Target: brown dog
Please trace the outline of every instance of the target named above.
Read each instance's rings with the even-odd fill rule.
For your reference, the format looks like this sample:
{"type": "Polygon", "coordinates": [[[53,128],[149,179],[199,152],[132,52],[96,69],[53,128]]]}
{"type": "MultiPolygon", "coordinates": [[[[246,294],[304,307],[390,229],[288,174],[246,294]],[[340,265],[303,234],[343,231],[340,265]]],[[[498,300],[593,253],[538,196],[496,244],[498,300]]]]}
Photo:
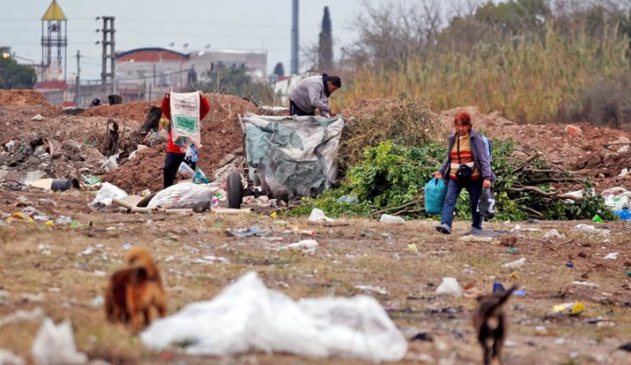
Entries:
{"type": "Polygon", "coordinates": [[[507,321],[503,306],[513,292],[517,289],[517,285],[513,285],[509,290],[499,293],[494,293],[477,297],[478,305],[472,314],[473,324],[477,334],[477,338],[483,350],[483,365],[490,365],[494,358],[498,360],[499,364],[503,364],[501,354],[504,342],[507,335],[507,321]]]}
{"type": "Polygon", "coordinates": [[[164,317],[166,313],[166,297],[159,272],[147,248],[143,247],[135,247],[129,251],[126,260],[130,266],[114,272],[105,291],[105,310],[108,321],[112,322],[131,323],[134,332],[139,332],[141,325],[141,318],[144,314],[145,326],[149,326],[152,319],[151,308],[155,306],[160,317],[164,317]]]}

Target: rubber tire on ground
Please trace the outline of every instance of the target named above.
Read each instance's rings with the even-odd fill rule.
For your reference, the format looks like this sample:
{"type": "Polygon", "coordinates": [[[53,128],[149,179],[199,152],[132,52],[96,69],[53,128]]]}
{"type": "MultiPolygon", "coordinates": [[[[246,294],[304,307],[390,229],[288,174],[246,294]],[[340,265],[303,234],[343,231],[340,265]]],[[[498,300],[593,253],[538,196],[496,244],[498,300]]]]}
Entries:
{"type": "Polygon", "coordinates": [[[228,208],[236,209],[240,209],[242,203],[243,195],[243,190],[241,182],[241,176],[238,171],[233,171],[229,173],[227,181],[227,200],[228,208]]]}

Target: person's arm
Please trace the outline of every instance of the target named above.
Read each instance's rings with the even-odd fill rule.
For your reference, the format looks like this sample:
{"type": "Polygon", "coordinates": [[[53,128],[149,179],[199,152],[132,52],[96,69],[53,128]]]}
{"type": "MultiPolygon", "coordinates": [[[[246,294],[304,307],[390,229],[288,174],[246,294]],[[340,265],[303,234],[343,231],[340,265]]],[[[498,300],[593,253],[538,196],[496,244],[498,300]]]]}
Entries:
{"type": "Polygon", "coordinates": [[[331,108],[326,101],[321,99],[322,88],[325,87],[320,83],[313,83],[308,86],[308,91],[309,99],[311,102],[312,107],[319,109],[321,114],[326,113],[328,114],[331,110],[331,108]]]}
{"type": "Polygon", "coordinates": [[[210,110],[210,105],[209,101],[205,95],[200,92],[200,120],[203,120],[209,112],[210,110]]]}
{"type": "Polygon", "coordinates": [[[166,92],[162,100],[161,107],[161,109],[163,114],[167,119],[171,120],[170,103],[170,96],[169,98],[170,92],[166,92]]]}

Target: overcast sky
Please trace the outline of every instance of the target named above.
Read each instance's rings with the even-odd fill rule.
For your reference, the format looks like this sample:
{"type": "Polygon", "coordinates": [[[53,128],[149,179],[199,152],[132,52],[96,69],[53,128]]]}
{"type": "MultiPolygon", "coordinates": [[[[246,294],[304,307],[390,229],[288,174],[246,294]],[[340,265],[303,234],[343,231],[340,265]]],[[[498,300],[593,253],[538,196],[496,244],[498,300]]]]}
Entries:
{"type": "MultiPolygon", "coordinates": [[[[287,73],[290,69],[291,31],[291,0],[132,0],[57,0],[68,19],[68,74],[75,73],[77,49],[84,57],[81,63],[83,79],[99,79],[102,47],[94,43],[102,37],[95,29],[102,27],[102,21],[95,21],[96,16],[116,16],[116,52],[142,47],[169,47],[170,43],[175,42],[175,50],[185,52],[204,50],[205,45],[211,44],[211,50],[228,49],[268,50],[268,72],[272,71],[276,62],[283,62],[287,73]],[[189,43],[188,49],[181,48],[185,43],[189,43]]],[[[17,56],[33,60],[38,64],[41,60],[41,18],[52,0],[0,0],[0,46],[10,46],[17,56]]],[[[355,17],[362,9],[361,0],[301,0],[300,5],[300,46],[311,44],[317,40],[324,7],[329,6],[331,13],[337,58],[340,47],[355,40],[355,32],[352,28],[355,17]]],[[[387,0],[372,0],[374,4],[387,2],[387,0]]]]}
{"type": "MultiPolygon", "coordinates": [[[[84,57],[81,63],[83,80],[100,78],[101,57],[102,47],[94,43],[102,37],[95,29],[102,27],[102,21],[95,21],[96,16],[116,16],[116,52],[142,47],[169,47],[170,43],[175,42],[174,50],[185,52],[204,50],[205,45],[211,44],[211,50],[228,49],[268,50],[268,74],[278,62],[283,62],[286,72],[290,72],[291,28],[292,0],[57,0],[68,19],[68,75],[75,73],[77,49],[84,57]],[[190,44],[187,49],[181,47],[186,43],[190,44]]],[[[40,63],[42,58],[40,42],[41,32],[41,19],[52,0],[0,0],[0,46],[10,46],[16,55],[40,63]]],[[[335,46],[335,58],[339,57],[341,47],[356,40],[356,32],[353,28],[356,17],[363,9],[362,0],[300,0],[300,47],[317,42],[324,7],[329,6],[331,13],[335,46]]],[[[390,0],[368,0],[375,4],[386,4],[390,0]]]]}

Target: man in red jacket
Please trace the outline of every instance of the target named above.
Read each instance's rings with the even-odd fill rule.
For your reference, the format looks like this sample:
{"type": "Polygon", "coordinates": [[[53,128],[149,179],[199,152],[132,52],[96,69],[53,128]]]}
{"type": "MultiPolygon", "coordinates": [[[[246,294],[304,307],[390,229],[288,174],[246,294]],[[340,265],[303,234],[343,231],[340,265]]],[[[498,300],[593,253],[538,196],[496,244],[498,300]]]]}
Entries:
{"type": "MultiPolygon", "coordinates": [[[[167,188],[173,185],[176,177],[179,166],[184,161],[195,170],[196,166],[196,162],[185,161],[186,146],[179,146],[174,143],[172,139],[172,133],[171,126],[169,126],[169,134],[167,150],[164,166],[164,188],[167,188]]],[[[210,112],[210,104],[206,96],[199,92],[200,96],[200,122],[210,112]]],[[[161,108],[165,117],[171,121],[170,100],[170,91],[163,96],[161,108]]]]}

